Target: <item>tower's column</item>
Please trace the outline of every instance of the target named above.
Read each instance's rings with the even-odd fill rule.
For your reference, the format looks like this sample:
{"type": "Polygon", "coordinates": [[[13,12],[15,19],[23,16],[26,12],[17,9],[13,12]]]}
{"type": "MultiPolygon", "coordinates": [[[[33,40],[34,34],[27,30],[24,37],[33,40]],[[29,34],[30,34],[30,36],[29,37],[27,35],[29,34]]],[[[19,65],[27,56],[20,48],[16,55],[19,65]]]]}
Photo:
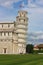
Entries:
{"type": "Polygon", "coordinates": [[[27,12],[25,11],[19,11],[18,14],[19,14],[16,19],[17,23],[17,27],[18,39],[18,52],[21,53],[26,53],[26,44],[27,32],[27,27],[28,23],[27,12]]]}

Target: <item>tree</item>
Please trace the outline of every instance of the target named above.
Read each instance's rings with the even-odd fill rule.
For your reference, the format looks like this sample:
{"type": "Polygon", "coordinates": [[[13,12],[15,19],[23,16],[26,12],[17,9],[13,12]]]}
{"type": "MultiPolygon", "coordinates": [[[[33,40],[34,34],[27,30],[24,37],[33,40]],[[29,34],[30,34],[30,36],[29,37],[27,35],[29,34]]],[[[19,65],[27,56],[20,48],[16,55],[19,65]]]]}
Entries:
{"type": "Polygon", "coordinates": [[[31,44],[27,44],[26,49],[26,53],[33,53],[33,47],[35,47],[31,44]]]}

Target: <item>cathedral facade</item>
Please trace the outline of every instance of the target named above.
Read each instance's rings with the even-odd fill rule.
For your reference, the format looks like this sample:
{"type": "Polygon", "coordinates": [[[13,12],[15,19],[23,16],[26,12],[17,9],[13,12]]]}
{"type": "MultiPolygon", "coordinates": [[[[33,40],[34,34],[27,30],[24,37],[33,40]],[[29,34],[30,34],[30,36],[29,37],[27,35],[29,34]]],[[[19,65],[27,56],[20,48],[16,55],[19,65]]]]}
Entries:
{"type": "Polygon", "coordinates": [[[26,52],[26,45],[27,41],[26,43],[27,35],[27,29],[28,23],[27,12],[25,11],[18,11],[18,16],[16,18],[16,23],[15,21],[13,22],[0,22],[0,54],[18,54],[22,53],[25,54],[26,52]]]}

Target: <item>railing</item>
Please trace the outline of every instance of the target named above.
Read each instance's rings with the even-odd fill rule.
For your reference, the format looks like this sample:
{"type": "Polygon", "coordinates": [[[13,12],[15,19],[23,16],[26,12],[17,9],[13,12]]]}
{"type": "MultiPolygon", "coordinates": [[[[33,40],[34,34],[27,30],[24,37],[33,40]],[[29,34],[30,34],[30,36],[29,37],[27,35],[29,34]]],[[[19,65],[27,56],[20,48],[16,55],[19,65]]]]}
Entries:
{"type": "Polygon", "coordinates": [[[24,23],[26,22],[19,22],[21,21],[17,22],[17,25],[21,24],[24,25],[28,25],[28,22],[24,23]]]}
{"type": "Polygon", "coordinates": [[[0,31],[11,31],[16,30],[16,28],[0,28],[0,31]]]}

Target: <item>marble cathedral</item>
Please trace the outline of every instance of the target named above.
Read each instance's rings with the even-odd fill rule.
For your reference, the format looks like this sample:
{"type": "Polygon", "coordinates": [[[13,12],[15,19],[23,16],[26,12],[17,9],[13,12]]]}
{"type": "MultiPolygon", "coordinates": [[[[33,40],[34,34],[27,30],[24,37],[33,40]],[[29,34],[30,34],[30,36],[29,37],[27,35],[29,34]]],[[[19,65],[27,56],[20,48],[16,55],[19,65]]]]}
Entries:
{"type": "Polygon", "coordinates": [[[0,54],[18,54],[22,53],[25,54],[26,52],[26,45],[27,31],[28,21],[27,12],[25,11],[18,11],[18,16],[16,18],[16,23],[15,21],[13,22],[0,22],[0,54]]]}

